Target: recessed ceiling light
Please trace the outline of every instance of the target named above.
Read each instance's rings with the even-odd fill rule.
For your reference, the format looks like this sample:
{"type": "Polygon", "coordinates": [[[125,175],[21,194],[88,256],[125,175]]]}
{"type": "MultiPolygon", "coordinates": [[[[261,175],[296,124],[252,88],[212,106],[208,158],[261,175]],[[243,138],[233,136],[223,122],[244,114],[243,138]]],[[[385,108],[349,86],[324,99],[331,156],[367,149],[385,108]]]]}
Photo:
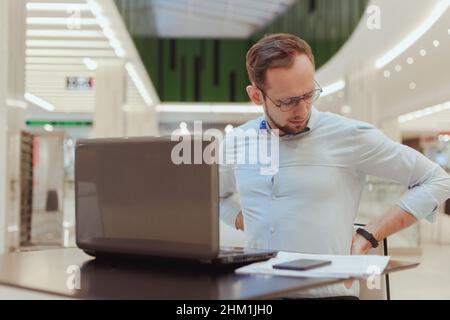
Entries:
{"type": "Polygon", "coordinates": [[[450,36],[450,29],[448,29],[448,33],[450,36]]]}
{"type": "Polygon", "coordinates": [[[402,68],[401,65],[396,65],[395,68],[396,71],[399,72],[403,69],[402,68]]]}
{"type": "Polygon", "coordinates": [[[391,74],[389,70],[385,70],[383,74],[385,78],[389,78],[391,74]]]}
{"type": "Polygon", "coordinates": [[[83,62],[86,66],[88,70],[96,70],[98,65],[96,61],[90,58],[87,57],[83,59],[83,62]]]}
{"type": "Polygon", "coordinates": [[[440,43],[438,40],[434,40],[433,42],[433,46],[436,47],[438,47],[440,43]]]}
{"type": "Polygon", "coordinates": [[[378,59],[376,61],[375,65],[377,69],[380,69],[393,60],[410,47],[428,31],[440,18],[447,10],[450,5],[450,2],[447,0],[443,0],[435,2],[437,3],[432,10],[430,14],[417,28],[413,29],[409,35],[408,35],[395,46],[378,59]]]}
{"type": "Polygon", "coordinates": [[[419,53],[420,53],[421,56],[425,56],[427,52],[426,51],[425,49],[421,49],[419,53]]]}
{"type": "Polygon", "coordinates": [[[408,59],[406,60],[409,65],[410,63],[410,65],[414,63],[414,59],[412,57],[408,57],[410,58],[406,58],[408,59]]]}
{"type": "Polygon", "coordinates": [[[175,130],[179,132],[179,134],[184,135],[189,135],[190,133],[187,127],[187,126],[186,122],[181,122],[179,125],[179,129],[175,130]]]}
{"type": "Polygon", "coordinates": [[[416,83],[414,82],[412,82],[409,84],[409,88],[412,90],[414,90],[416,87],[416,83]]]}
{"type": "Polygon", "coordinates": [[[126,53],[124,49],[120,47],[116,47],[115,49],[114,47],[115,54],[120,58],[121,58],[125,57],[126,53]]]}

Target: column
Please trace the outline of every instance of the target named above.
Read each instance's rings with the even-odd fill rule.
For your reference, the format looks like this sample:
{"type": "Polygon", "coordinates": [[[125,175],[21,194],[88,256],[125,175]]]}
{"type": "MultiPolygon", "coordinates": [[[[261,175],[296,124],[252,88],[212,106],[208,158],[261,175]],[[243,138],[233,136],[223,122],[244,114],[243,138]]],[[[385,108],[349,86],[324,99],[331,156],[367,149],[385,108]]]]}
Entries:
{"type": "Polygon", "coordinates": [[[25,61],[25,47],[26,13],[24,0],[6,0],[0,2],[0,71],[0,117],[0,253],[5,252],[11,244],[7,240],[7,233],[8,223],[12,215],[18,212],[12,212],[14,208],[19,208],[20,200],[20,194],[11,189],[13,179],[17,183],[19,179],[18,165],[20,161],[11,161],[18,158],[20,151],[17,136],[24,127],[25,105],[24,99],[25,73],[24,69],[25,61]]]}
{"type": "Polygon", "coordinates": [[[8,123],[7,138],[9,147],[8,158],[8,172],[7,176],[8,180],[7,184],[9,187],[7,204],[6,227],[6,249],[16,249],[20,247],[21,219],[21,140],[21,133],[25,128],[25,122],[26,104],[24,100],[25,86],[25,52],[26,48],[25,44],[26,32],[26,9],[25,0],[9,0],[9,16],[14,18],[9,20],[8,38],[8,49],[7,94],[7,119],[8,123]]]}
{"type": "MultiPolygon", "coordinates": [[[[6,92],[7,76],[6,72],[2,71],[0,74],[0,254],[5,252],[6,215],[7,181],[6,175],[7,171],[7,159],[6,161],[7,153],[6,135],[7,127],[6,92]]],[[[9,1],[0,1],[0,70],[9,70],[7,69],[8,55],[7,49],[8,47],[7,35],[8,13],[9,1]]]]}
{"type": "Polygon", "coordinates": [[[379,98],[377,74],[373,69],[367,67],[363,64],[352,66],[352,70],[348,73],[351,75],[346,77],[346,104],[351,107],[351,112],[348,116],[355,119],[371,123],[378,127],[379,123],[379,112],[378,114],[379,106],[379,98]]]}
{"type": "Polygon", "coordinates": [[[94,136],[98,138],[115,137],[119,137],[124,136],[124,114],[123,109],[125,98],[125,69],[123,61],[115,58],[110,60],[103,60],[98,62],[95,79],[95,98],[94,129],[94,136]]]}
{"type": "Polygon", "coordinates": [[[133,107],[127,106],[126,111],[126,130],[125,134],[129,137],[146,136],[158,136],[158,125],[157,114],[153,107],[145,106],[135,106],[133,107]]]}

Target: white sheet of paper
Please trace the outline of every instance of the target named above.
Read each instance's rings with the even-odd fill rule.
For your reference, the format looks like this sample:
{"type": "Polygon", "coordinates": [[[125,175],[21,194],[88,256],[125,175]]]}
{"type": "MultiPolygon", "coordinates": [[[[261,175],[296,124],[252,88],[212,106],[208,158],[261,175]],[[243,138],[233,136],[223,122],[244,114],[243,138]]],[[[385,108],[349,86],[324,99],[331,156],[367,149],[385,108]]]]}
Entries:
{"type": "Polygon", "coordinates": [[[280,251],[276,257],[263,262],[258,262],[236,269],[235,273],[250,274],[255,273],[299,277],[313,277],[336,278],[346,279],[352,277],[366,277],[373,275],[381,274],[388,264],[390,256],[366,255],[330,255],[308,254],[280,251]],[[332,264],[318,268],[305,271],[274,269],[272,265],[292,261],[299,259],[308,259],[331,260],[332,264]]]}

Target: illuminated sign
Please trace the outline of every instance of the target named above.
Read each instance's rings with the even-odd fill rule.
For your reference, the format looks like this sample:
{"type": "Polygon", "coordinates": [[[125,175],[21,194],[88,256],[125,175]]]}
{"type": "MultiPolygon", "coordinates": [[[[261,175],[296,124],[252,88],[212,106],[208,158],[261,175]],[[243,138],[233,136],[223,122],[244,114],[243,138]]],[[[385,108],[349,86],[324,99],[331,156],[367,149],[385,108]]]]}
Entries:
{"type": "Polygon", "coordinates": [[[94,86],[94,78],[92,77],[87,77],[69,76],[71,77],[66,77],[66,89],[69,90],[92,90],[94,86]]]}

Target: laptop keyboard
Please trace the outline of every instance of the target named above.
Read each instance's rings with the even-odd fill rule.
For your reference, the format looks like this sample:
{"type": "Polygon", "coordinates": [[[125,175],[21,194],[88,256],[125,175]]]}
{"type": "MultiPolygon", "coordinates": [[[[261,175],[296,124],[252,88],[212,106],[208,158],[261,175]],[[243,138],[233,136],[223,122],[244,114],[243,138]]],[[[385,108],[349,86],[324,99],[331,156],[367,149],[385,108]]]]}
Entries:
{"type": "Polygon", "coordinates": [[[228,255],[237,254],[241,254],[245,253],[245,249],[244,248],[234,247],[224,247],[219,249],[219,255],[228,255]]]}

